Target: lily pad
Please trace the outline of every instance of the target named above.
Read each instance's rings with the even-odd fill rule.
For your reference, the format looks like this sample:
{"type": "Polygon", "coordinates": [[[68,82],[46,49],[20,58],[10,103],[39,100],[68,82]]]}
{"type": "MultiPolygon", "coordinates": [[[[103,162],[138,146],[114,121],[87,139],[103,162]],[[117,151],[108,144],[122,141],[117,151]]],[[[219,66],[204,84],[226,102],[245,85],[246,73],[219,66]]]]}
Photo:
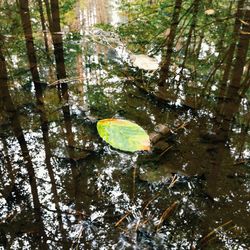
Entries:
{"type": "Polygon", "coordinates": [[[145,130],[141,127],[135,123],[127,120],[111,118],[112,119],[105,119],[98,121],[97,125],[97,129],[99,134],[101,138],[113,147],[125,151],[132,152],[144,150],[149,151],[150,149],[150,142],[149,137],[145,130]]]}

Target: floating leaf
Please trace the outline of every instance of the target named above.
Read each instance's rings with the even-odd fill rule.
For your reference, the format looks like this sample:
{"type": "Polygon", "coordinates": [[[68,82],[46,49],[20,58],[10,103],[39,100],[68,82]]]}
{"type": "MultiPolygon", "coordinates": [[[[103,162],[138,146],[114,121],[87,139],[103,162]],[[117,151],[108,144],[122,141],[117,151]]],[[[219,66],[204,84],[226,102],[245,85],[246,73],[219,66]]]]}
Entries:
{"type": "Polygon", "coordinates": [[[143,150],[150,151],[150,142],[149,137],[145,130],[135,123],[130,121],[126,120],[112,118],[110,119],[106,119],[98,121],[97,126],[97,130],[102,139],[103,139],[113,147],[124,151],[133,152],[143,150]]]}
{"type": "Polygon", "coordinates": [[[215,10],[213,9],[207,9],[205,12],[206,15],[214,15],[215,14],[215,10]]]}
{"type": "Polygon", "coordinates": [[[130,56],[133,66],[137,67],[144,70],[153,71],[158,69],[159,68],[159,64],[157,60],[156,59],[143,54],[139,54],[139,55],[132,54],[130,56]]]}

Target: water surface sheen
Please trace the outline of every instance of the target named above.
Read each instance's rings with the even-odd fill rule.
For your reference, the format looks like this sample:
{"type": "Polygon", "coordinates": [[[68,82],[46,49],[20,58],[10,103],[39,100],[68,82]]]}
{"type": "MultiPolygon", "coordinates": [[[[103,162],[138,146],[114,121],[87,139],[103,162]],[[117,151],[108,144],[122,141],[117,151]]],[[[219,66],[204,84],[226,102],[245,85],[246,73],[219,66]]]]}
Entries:
{"type": "Polygon", "coordinates": [[[122,5],[122,13],[118,11],[118,3],[110,0],[80,1],[54,1],[0,1],[0,222],[0,249],[223,249],[249,249],[250,208],[249,195],[250,185],[249,82],[249,27],[250,15],[247,1],[212,3],[200,0],[183,1],[135,1],[122,5]],[[144,128],[151,137],[151,151],[130,153],[121,151],[111,147],[99,137],[96,127],[97,120],[115,118],[131,120],[144,128]],[[131,54],[148,54],[157,58],[161,68],[153,72],[133,66],[131,54]],[[212,24],[215,32],[210,31],[212,24]]]}

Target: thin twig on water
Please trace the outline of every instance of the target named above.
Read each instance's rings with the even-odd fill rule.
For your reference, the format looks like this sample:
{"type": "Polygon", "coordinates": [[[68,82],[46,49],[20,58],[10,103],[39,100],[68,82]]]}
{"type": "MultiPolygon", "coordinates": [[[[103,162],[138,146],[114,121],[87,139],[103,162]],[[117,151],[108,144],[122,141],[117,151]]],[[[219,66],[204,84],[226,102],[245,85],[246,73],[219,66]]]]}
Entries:
{"type": "Polygon", "coordinates": [[[179,203],[179,201],[175,201],[173,204],[164,211],[159,220],[159,222],[156,226],[156,232],[158,232],[159,231],[161,227],[165,220],[166,221],[174,211],[179,203]]]}
{"type": "Polygon", "coordinates": [[[116,221],[115,227],[117,227],[122,223],[124,219],[128,217],[131,213],[131,211],[128,211],[117,223],[116,221]]]}
{"type": "Polygon", "coordinates": [[[225,223],[221,225],[214,229],[202,238],[201,239],[199,243],[202,246],[206,245],[208,242],[209,241],[213,239],[214,237],[211,239],[211,236],[215,235],[219,229],[224,227],[229,224],[232,223],[232,220],[230,220],[225,223]]]}

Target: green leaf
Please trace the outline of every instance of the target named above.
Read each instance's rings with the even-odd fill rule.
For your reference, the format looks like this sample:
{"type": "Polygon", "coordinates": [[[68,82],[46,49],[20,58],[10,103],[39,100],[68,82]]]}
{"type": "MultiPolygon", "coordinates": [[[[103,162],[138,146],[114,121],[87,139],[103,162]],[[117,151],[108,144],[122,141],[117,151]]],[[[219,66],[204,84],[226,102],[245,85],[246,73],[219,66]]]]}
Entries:
{"type": "Polygon", "coordinates": [[[97,125],[97,129],[100,136],[104,140],[108,143],[113,147],[124,151],[133,152],[143,150],[150,151],[150,142],[149,137],[145,130],[135,123],[127,120],[117,119],[110,118],[112,119],[106,119],[98,121],[97,125]]]}

